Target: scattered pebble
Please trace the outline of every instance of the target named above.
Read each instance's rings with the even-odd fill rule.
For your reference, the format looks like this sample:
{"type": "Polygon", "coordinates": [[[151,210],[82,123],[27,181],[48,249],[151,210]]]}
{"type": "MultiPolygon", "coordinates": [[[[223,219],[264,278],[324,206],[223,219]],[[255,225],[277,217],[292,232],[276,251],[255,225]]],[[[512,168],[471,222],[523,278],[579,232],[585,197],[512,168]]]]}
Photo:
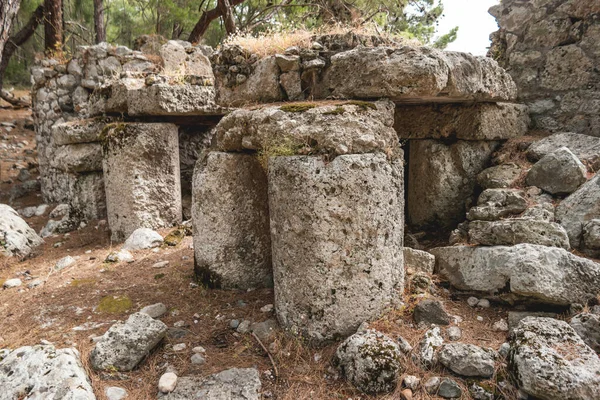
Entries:
{"type": "Polygon", "coordinates": [[[272,312],[274,307],[273,304],[268,304],[264,306],[260,309],[261,312],[266,313],[272,312]]]}
{"type": "Polygon", "coordinates": [[[153,318],[159,318],[165,314],[167,313],[167,307],[162,303],[158,303],[144,307],[139,311],[152,317],[153,318]]]}
{"type": "Polygon", "coordinates": [[[485,299],[480,299],[477,304],[478,307],[483,308],[488,308],[490,307],[490,303],[489,300],[485,299]]]}
{"type": "Polygon", "coordinates": [[[420,381],[421,380],[417,377],[412,375],[408,375],[404,377],[403,383],[404,387],[405,387],[414,391],[418,388],[420,381]]]}
{"type": "Polygon", "coordinates": [[[479,303],[479,299],[475,297],[469,297],[467,300],[468,305],[472,307],[475,307],[479,303]]]}
{"type": "Polygon", "coordinates": [[[508,322],[504,319],[500,319],[500,320],[494,323],[492,327],[493,330],[497,332],[507,332],[509,329],[508,322]]]}
{"type": "Polygon", "coordinates": [[[108,400],[121,400],[126,398],[127,396],[127,392],[125,389],[118,387],[107,387],[105,390],[105,394],[108,400]]]}
{"type": "Polygon", "coordinates": [[[160,377],[158,384],[158,390],[162,393],[168,393],[172,392],[175,388],[177,383],[177,379],[178,379],[177,375],[171,372],[167,372],[160,377]]]}
{"type": "Polygon", "coordinates": [[[234,320],[231,320],[229,325],[231,329],[237,329],[240,324],[240,321],[236,319],[232,319],[234,320]]]}
{"type": "Polygon", "coordinates": [[[201,354],[196,353],[191,356],[191,363],[196,365],[200,365],[205,364],[206,360],[205,359],[201,354]]]}
{"type": "Polygon", "coordinates": [[[162,262],[158,262],[152,265],[152,268],[162,268],[166,267],[169,263],[169,261],[160,261],[162,262]]]}
{"type": "Polygon", "coordinates": [[[185,343],[181,343],[173,345],[172,350],[176,352],[185,350],[186,346],[187,347],[185,343]]]}
{"type": "Polygon", "coordinates": [[[197,346],[193,348],[192,351],[194,353],[202,354],[206,352],[206,350],[201,346],[197,346]]]}
{"type": "Polygon", "coordinates": [[[478,316],[476,317],[477,321],[482,322],[484,321],[484,318],[482,316],[478,316]]]}
{"type": "Polygon", "coordinates": [[[250,328],[251,322],[247,320],[243,320],[239,325],[236,330],[239,333],[243,334],[249,332],[250,328]]]}
{"type": "Polygon", "coordinates": [[[185,321],[181,320],[179,321],[178,321],[174,323],[174,327],[184,327],[185,325],[185,321]]]}
{"type": "Polygon", "coordinates": [[[462,336],[462,332],[461,329],[455,326],[450,326],[452,327],[447,328],[447,333],[449,340],[454,341],[460,340],[462,336]]]}
{"type": "Polygon", "coordinates": [[[76,262],[75,258],[71,256],[66,256],[58,261],[55,265],[54,270],[58,271],[62,270],[72,265],[76,262]]]}
{"type": "Polygon", "coordinates": [[[7,289],[18,287],[22,285],[22,281],[20,279],[16,278],[12,279],[10,279],[5,281],[2,288],[7,289]]]}

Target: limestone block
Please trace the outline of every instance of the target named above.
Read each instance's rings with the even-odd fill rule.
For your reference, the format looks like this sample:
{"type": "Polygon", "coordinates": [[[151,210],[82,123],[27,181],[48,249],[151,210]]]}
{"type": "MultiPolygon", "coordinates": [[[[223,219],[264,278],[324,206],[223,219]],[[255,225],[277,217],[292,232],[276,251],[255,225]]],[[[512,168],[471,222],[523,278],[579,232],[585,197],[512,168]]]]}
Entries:
{"type": "Polygon", "coordinates": [[[432,139],[453,138],[465,140],[499,140],[508,139],[520,136],[526,133],[529,125],[529,117],[527,107],[523,105],[508,103],[483,103],[473,105],[439,104],[411,106],[398,106],[395,113],[395,128],[400,139],[432,139]]]}
{"type": "Polygon", "coordinates": [[[562,201],[556,208],[556,220],[567,230],[572,247],[579,248],[582,240],[583,232],[583,227],[591,220],[600,218],[600,175],[597,175],[585,183],[574,192],[562,201]]]}
{"type": "Polygon", "coordinates": [[[258,400],[262,397],[260,393],[261,389],[260,372],[254,368],[232,368],[206,377],[202,377],[195,375],[181,377],[177,380],[177,384],[174,391],[170,393],[158,393],[158,400],[184,400],[189,399],[226,400],[258,400]]]}
{"type": "Polygon", "coordinates": [[[573,153],[566,147],[562,147],[557,150],[543,157],[529,170],[526,180],[527,185],[538,187],[552,194],[561,194],[572,193],[582,184],[587,181],[587,169],[573,153]]]}
{"type": "Polygon", "coordinates": [[[189,43],[175,40],[171,40],[160,47],[160,55],[163,61],[163,70],[166,75],[189,75],[200,76],[207,79],[211,82],[215,81],[210,61],[203,52],[200,47],[193,46],[189,43]]]}
{"type": "Polygon", "coordinates": [[[411,141],[409,146],[408,201],[408,215],[409,223],[418,226],[435,225],[439,227],[452,228],[458,223],[464,220],[465,213],[469,205],[474,202],[474,195],[477,175],[488,166],[493,152],[500,143],[492,141],[459,141],[451,145],[447,145],[440,141],[430,140],[411,141]]]}
{"type": "Polygon", "coordinates": [[[403,289],[404,274],[402,241],[403,237],[403,157],[388,160],[384,154],[341,155],[329,163],[315,156],[283,156],[269,158],[269,201],[276,311],[281,326],[318,343],[353,334],[362,322],[376,318],[398,301],[403,289]]]}
{"type": "Polygon", "coordinates": [[[128,113],[128,93],[135,90],[142,89],[145,84],[143,79],[137,78],[123,78],[112,84],[110,88],[110,94],[106,101],[105,108],[106,112],[113,113],[128,113]]]}
{"type": "Polygon", "coordinates": [[[527,218],[517,218],[497,221],[472,221],[469,225],[469,239],[471,243],[493,246],[496,245],[512,245],[522,243],[528,243],[549,246],[560,247],[569,250],[570,248],[568,235],[562,226],[553,222],[534,220],[527,218]]]}
{"type": "Polygon", "coordinates": [[[576,133],[567,132],[554,134],[538,141],[534,143],[528,148],[527,155],[530,159],[537,161],[549,154],[554,152],[562,147],[566,147],[585,165],[591,170],[595,171],[600,168],[600,138],[576,133]]]}
{"type": "Polygon", "coordinates": [[[393,127],[394,103],[385,100],[374,102],[350,102],[320,106],[307,103],[291,103],[284,106],[272,106],[253,110],[239,109],[225,116],[216,127],[217,147],[224,151],[262,150],[266,152],[283,150],[298,154],[303,150],[307,152],[332,154],[363,153],[388,150],[397,147],[398,139],[393,127]]]}
{"type": "Polygon", "coordinates": [[[94,118],[90,119],[77,120],[56,124],[52,128],[52,136],[55,145],[65,145],[96,142],[101,141],[101,134],[104,127],[107,123],[111,122],[111,120],[107,118],[94,118]]]}
{"type": "Polygon", "coordinates": [[[496,246],[488,247],[458,246],[435,248],[430,251],[436,258],[436,270],[456,288],[461,290],[497,293],[508,300],[528,300],[533,302],[568,306],[572,303],[584,304],[600,292],[600,264],[588,259],[577,256],[561,248],[529,244],[519,244],[514,246],[496,246]]]}
{"type": "Polygon", "coordinates": [[[193,182],[192,219],[194,227],[195,270],[198,276],[211,287],[245,289],[272,286],[271,247],[266,173],[254,155],[214,152],[210,152],[197,162],[193,182]]]}
{"type": "Polygon", "coordinates": [[[158,116],[167,115],[177,116],[192,115],[219,115],[226,112],[215,104],[215,89],[213,86],[191,85],[180,85],[154,84],[156,85],[146,86],[140,89],[128,91],[127,104],[129,115],[135,116],[142,115],[154,115],[158,116]]]}
{"type": "Polygon", "coordinates": [[[182,218],[178,134],[176,125],[165,123],[116,123],[107,127],[105,141],[103,167],[108,219],[113,241],[123,241],[136,229],[142,227],[153,229],[163,228],[179,224],[182,218]]]}
{"type": "Polygon", "coordinates": [[[106,198],[103,174],[101,171],[82,174],[79,174],[74,181],[68,203],[70,208],[70,218],[80,221],[86,221],[102,219],[106,217],[106,198]]]}
{"type": "Polygon", "coordinates": [[[445,52],[425,47],[402,46],[397,48],[389,47],[378,47],[372,48],[360,47],[333,55],[331,59],[331,67],[325,71],[319,97],[333,96],[351,98],[389,98],[396,101],[417,102],[429,102],[433,101],[452,102],[472,100],[499,101],[509,101],[516,98],[516,87],[512,79],[495,61],[482,57],[475,57],[465,53],[445,52]]]}
{"type": "Polygon", "coordinates": [[[73,172],[77,173],[98,171],[102,170],[102,145],[99,143],[82,143],[62,146],[57,147],[53,157],[50,161],[50,166],[66,172],[73,172]]]}

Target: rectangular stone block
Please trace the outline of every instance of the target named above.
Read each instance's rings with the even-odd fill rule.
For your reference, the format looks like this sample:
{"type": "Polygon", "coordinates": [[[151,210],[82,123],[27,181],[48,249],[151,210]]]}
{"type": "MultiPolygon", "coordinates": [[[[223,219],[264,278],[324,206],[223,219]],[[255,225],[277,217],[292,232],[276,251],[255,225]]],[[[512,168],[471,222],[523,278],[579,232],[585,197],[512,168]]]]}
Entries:
{"type": "Polygon", "coordinates": [[[125,240],[135,229],[142,227],[157,229],[180,224],[182,216],[178,132],[177,125],[166,123],[115,123],[108,126],[105,130],[103,167],[108,219],[112,240],[117,242],[125,240]]]}
{"type": "Polygon", "coordinates": [[[76,120],[58,124],[55,124],[52,128],[52,137],[54,141],[54,144],[59,146],[64,145],[98,142],[101,141],[102,130],[106,124],[113,121],[109,118],[93,118],[89,119],[76,120]]]}
{"type": "Polygon", "coordinates": [[[215,152],[210,152],[198,160],[194,173],[193,186],[192,217],[194,232],[195,269],[198,276],[210,287],[233,289],[244,289],[263,287],[272,287],[271,244],[269,228],[269,216],[266,173],[255,155],[215,152]]]}
{"type": "Polygon", "coordinates": [[[70,213],[70,218],[80,221],[85,221],[96,220],[106,218],[106,197],[102,172],[92,172],[78,175],[74,182],[69,199],[70,213]]]}
{"type": "Polygon", "coordinates": [[[129,115],[136,116],[175,116],[198,115],[220,115],[225,113],[225,110],[215,104],[215,89],[213,86],[191,85],[184,84],[178,85],[156,84],[138,89],[128,91],[127,103],[129,115]]]}
{"type": "Polygon", "coordinates": [[[329,162],[318,156],[283,156],[270,158],[268,171],[270,216],[276,313],[282,326],[318,344],[353,334],[362,322],[376,319],[389,307],[393,306],[400,300],[404,282],[403,249],[404,210],[403,181],[403,158],[399,155],[389,160],[384,153],[339,156],[329,162]]]}
{"type": "Polygon", "coordinates": [[[76,173],[102,171],[102,145],[99,143],[80,143],[56,147],[53,158],[50,159],[50,165],[55,168],[67,172],[72,172],[76,173]]]}
{"type": "Polygon", "coordinates": [[[408,187],[407,194],[408,221],[411,225],[422,228],[449,229],[453,228],[459,223],[465,220],[465,213],[469,206],[474,203],[475,190],[477,182],[477,175],[489,165],[492,154],[500,143],[493,141],[461,141],[448,145],[441,141],[433,140],[413,140],[409,145],[408,187]]]}
{"type": "Polygon", "coordinates": [[[529,123],[528,108],[523,105],[508,103],[482,103],[473,105],[459,104],[437,104],[408,106],[398,105],[395,112],[395,128],[400,139],[440,139],[449,138],[465,140],[505,140],[523,135],[527,132],[529,123]]]}

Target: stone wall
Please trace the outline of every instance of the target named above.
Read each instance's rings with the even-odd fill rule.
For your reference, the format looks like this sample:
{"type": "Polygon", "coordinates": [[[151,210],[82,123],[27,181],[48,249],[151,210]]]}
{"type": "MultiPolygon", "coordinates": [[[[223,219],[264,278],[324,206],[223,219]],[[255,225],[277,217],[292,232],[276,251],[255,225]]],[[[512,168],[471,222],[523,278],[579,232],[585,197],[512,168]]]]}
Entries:
{"type": "Polygon", "coordinates": [[[568,131],[596,136],[600,136],[600,35],[600,1],[593,0],[502,0],[500,4],[491,8],[490,13],[497,19],[500,29],[491,35],[492,43],[489,55],[497,60],[510,73],[517,85],[519,100],[529,105],[534,128],[551,132],[568,131]]]}

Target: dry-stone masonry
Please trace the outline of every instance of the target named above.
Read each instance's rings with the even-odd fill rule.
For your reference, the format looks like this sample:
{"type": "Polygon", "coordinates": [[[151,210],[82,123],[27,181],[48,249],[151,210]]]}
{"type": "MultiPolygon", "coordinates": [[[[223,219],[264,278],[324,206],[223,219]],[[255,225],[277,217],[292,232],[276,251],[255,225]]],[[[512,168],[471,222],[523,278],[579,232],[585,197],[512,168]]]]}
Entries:
{"type": "Polygon", "coordinates": [[[596,0],[550,0],[538,1],[502,0],[500,4],[491,8],[490,12],[497,20],[500,30],[492,34],[492,45],[489,55],[497,60],[515,80],[519,90],[519,100],[529,105],[535,128],[554,132],[569,131],[595,136],[600,136],[600,93],[597,88],[600,83],[600,72],[597,67],[600,61],[600,3],[596,0]]]}

